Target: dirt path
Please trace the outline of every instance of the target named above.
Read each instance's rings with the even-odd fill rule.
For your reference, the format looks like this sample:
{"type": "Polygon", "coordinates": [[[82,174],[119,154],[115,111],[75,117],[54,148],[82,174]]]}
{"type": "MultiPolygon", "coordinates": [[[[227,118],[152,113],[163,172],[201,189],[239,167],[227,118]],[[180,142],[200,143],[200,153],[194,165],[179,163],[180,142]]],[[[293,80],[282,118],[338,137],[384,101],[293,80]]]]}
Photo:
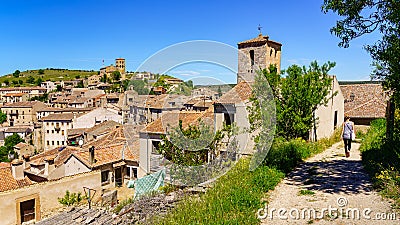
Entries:
{"type": "Polygon", "coordinates": [[[369,177],[362,167],[359,149],[360,144],[354,142],[349,159],[344,157],[344,148],[341,142],[334,145],[322,153],[315,156],[303,163],[285,178],[270,194],[267,206],[263,211],[259,211],[259,215],[265,218],[261,220],[261,224],[400,224],[400,214],[393,214],[389,202],[381,198],[376,192],[372,190],[372,184],[369,177]],[[395,220],[379,220],[375,218],[388,217],[396,217],[395,220]],[[281,218],[279,218],[279,208],[287,209],[286,214],[281,210],[281,218]]]}

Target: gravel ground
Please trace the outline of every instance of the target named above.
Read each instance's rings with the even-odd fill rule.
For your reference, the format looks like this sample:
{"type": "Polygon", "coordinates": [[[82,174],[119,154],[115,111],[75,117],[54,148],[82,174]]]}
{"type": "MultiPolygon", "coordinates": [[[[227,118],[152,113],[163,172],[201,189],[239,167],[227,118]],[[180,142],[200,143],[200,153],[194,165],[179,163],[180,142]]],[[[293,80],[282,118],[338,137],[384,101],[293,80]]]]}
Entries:
{"type": "Polygon", "coordinates": [[[264,219],[261,219],[261,224],[400,224],[400,214],[393,211],[388,200],[382,198],[377,192],[373,190],[371,180],[367,174],[363,169],[359,149],[360,143],[352,143],[351,157],[345,158],[343,145],[340,141],[322,153],[310,158],[300,165],[292,172],[271,192],[266,200],[266,206],[263,210],[259,210],[259,215],[264,219]],[[387,220],[377,219],[385,216],[390,218],[395,216],[395,220],[385,219],[387,220]],[[315,209],[315,217],[313,212],[315,209]],[[285,213],[283,209],[287,210],[285,213]]]}

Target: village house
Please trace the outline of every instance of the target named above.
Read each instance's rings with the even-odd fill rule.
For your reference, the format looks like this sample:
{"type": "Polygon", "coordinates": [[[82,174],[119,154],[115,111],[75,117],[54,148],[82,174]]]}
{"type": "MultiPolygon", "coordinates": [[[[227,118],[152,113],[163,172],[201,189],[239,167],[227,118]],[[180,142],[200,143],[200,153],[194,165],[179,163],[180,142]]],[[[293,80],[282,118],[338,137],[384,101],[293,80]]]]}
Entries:
{"type": "Polygon", "coordinates": [[[28,101],[28,94],[26,93],[8,93],[4,95],[3,94],[2,100],[3,104],[10,103],[19,102],[28,101]]]}
{"type": "Polygon", "coordinates": [[[3,98],[3,96],[9,93],[24,93],[28,94],[28,99],[32,98],[37,96],[37,97],[41,96],[45,94],[47,90],[45,88],[39,87],[7,87],[5,88],[0,88],[0,97],[3,98]]]}
{"type": "Polygon", "coordinates": [[[43,103],[38,101],[27,101],[23,102],[19,102],[9,103],[4,105],[0,107],[2,112],[6,114],[7,116],[7,123],[9,126],[24,125],[33,125],[37,120],[36,116],[36,112],[40,109],[44,108],[47,106],[43,103]]]}
{"type": "Polygon", "coordinates": [[[212,126],[213,114],[212,109],[204,112],[182,111],[176,111],[165,113],[161,117],[150,123],[143,129],[139,133],[140,152],[139,155],[140,158],[139,163],[139,178],[153,172],[160,170],[162,165],[159,164],[162,158],[162,157],[157,151],[159,145],[162,141],[162,135],[166,135],[168,131],[175,128],[179,126],[179,121],[181,121],[183,129],[185,129],[190,125],[198,125],[200,120],[212,126]]]}
{"type": "Polygon", "coordinates": [[[122,115],[120,115],[117,111],[106,108],[97,108],[85,114],[81,115],[74,120],[74,128],[90,128],[105,121],[109,121],[110,120],[114,121],[118,123],[122,123],[122,115]]]}
{"type": "Polygon", "coordinates": [[[61,114],[51,114],[45,117],[41,118],[42,124],[43,146],[45,151],[55,148],[59,146],[63,146],[67,145],[67,129],[75,128],[73,126],[74,113],[63,113],[61,114]]]}
{"type": "Polygon", "coordinates": [[[205,87],[201,87],[199,88],[193,89],[191,92],[191,97],[194,98],[205,97],[206,99],[215,100],[219,98],[220,97],[218,92],[214,91],[213,91],[210,89],[205,87]]]}
{"type": "Polygon", "coordinates": [[[94,87],[96,86],[100,83],[101,77],[100,75],[93,75],[89,77],[88,78],[88,85],[89,89],[90,87],[94,87]]]}
{"type": "Polygon", "coordinates": [[[41,83],[41,87],[46,89],[47,94],[48,93],[57,89],[57,87],[56,83],[55,83],[51,81],[46,81],[41,83]]]}
{"type": "Polygon", "coordinates": [[[344,113],[350,117],[353,122],[357,125],[370,125],[370,122],[376,119],[381,118],[386,118],[386,110],[388,98],[388,93],[384,91],[381,82],[371,81],[349,81],[345,82],[340,82],[340,88],[343,93],[344,99],[344,113]]]}
{"type": "Polygon", "coordinates": [[[19,155],[18,159],[21,160],[24,158],[22,157],[30,157],[34,155],[35,151],[35,147],[31,145],[26,143],[21,142],[19,143],[13,147],[15,152],[19,155]]]}

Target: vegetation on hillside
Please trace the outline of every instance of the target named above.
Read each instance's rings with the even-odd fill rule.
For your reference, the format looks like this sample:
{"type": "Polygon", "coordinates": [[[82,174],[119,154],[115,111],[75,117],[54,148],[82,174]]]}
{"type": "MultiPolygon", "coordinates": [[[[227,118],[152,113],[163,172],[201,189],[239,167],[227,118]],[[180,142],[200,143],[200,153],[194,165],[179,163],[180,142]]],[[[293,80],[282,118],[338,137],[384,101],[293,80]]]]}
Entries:
{"type": "Polygon", "coordinates": [[[76,70],[60,69],[49,68],[45,69],[33,70],[21,71],[17,70],[12,74],[5,75],[0,77],[0,84],[4,83],[8,86],[35,86],[40,85],[41,82],[49,80],[52,81],[70,80],[74,80],[78,76],[82,78],[88,77],[92,75],[98,74],[98,71],[90,70],[92,71],[84,70],[76,70]]]}

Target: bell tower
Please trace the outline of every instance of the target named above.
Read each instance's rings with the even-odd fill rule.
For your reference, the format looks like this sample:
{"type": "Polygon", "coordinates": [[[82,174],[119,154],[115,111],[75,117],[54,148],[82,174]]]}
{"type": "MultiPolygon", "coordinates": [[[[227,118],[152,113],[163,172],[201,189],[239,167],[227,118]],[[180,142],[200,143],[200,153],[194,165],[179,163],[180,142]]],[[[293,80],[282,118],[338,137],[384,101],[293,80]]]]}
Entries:
{"type": "Polygon", "coordinates": [[[268,36],[263,36],[261,32],[256,38],[255,38],[238,43],[238,48],[239,52],[238,59],[238,68],[237,83],[244,81],[249,82],[253,82],[258,71],[267,68],[272,64],[275,64],[279,74],[280,72],[281,54],[281,50],[282,44],[274,41],[270,40],[268,36]]]}

